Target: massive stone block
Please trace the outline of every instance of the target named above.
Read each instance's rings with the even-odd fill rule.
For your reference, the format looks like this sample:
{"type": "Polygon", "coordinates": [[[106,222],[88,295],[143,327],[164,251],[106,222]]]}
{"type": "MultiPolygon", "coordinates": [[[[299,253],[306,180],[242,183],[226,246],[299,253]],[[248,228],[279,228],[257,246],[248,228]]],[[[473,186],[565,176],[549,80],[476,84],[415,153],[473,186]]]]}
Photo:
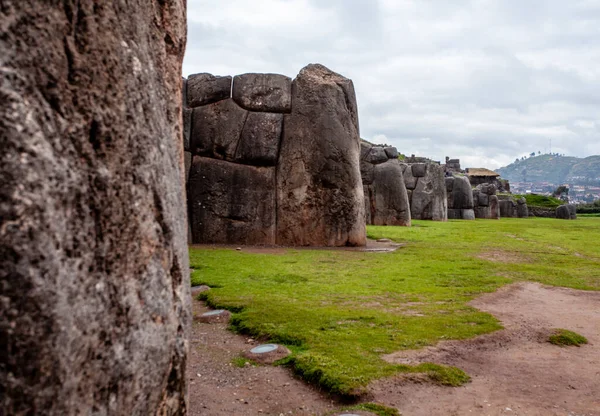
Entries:
{"type": "Polygon", "coordinates": [[[233,161],[235,158],[236,150],[249,112],[239,107],[231,98],[193,109],[192,122],[192,129],[190,143],[191,150],[194,155],[198,155],[233,161]]]}
{"type": "Polygon", "coordinates": [[[183,102],[190,108],[202,106],[230,98],[232,85],[232,76],[217,76],[207,73],[191,74],[187,80],[187,100],[183,102]]]}
{"type": "Polygon", "coordinates": [[[194,156],[189,181],[190,221],[192,229],[192,239],[194,243],[210,243],[275,244],[276,211],[275,202],[276,193],[275,168],[247,166],[220,160],[194,156]]]}
{"type": "Polygon", "coordinates": [[[423,176],[416,178],[417,183],[412,193],[410,201],[411,218],[416,219],[440,221],[445,221],[448,219],[447,212],[447,200],[446,185],[444,177],[444,169],[441,165],[433,164],[419,164],[412,165],[412,169],[406,169],[415,173],[415,166],[418,166],[417,170],[419,174],[423,173],[423,176]]]}
{"type": "Polygon", "coordinates": [[[527,218],[529,215],[529,211],[526,202],[525,198],[522,197],[517,200],[517,216],[520,218],[527,218]]]}
{"type": "Polygon", "coordinates": [[[364,188],[366,202],[366,206],[368,210],[367,218],[369,224],[378,225],[386,225],[409,226],[411,225],[410,207],[407,192],[402,177],[402,172],[397,159],[390,159],[385,163],[374,165],[373,170],[373,180],[371,185],[365,185],[364,188]]]}
{"type": "Polygon", "coordinates": [[[511,199],[507,199],[499,201],[500,215],[504,218],[517,217],[517,205],[515,201],[511,199]]]}
{"type": "Polygon", "coordinates": [[[236,76],[233,81],[232,97],[242,107],[251,111],[257,111],[281,113],[289,113],[291,110],[292,90],[291,92],[292,80],[288,77],[277,74],[250,73],[236,76]]]}
{"type": "Polygon", "coordinates": [[[453,199],[452,207],[455,209],[473,209],[474,206],[473,201],[473,194],[469,180],[466,176],[455,176],[454,178],[452,192],[451,196],[448,197],[453,199]]]}
{"type": "Polygon", "coordinates": [[[241,163],[249,164],[257,166],[276,166],[282,132],[283,124],[283,114],[271,113],[262,113],[252,112],[249,113],[242,130],[241,137],[236,152],[235,159],[241,163]]]}
{"type": "Polygon", "coordinates": [[[383,225],[391,225],[410,226],[411,221],[409,197],[405,187],[402,172],[403,167],[398,162],[395,148],[376,145],[360,140],[361,152],[360,170],[364,189],[366,224],[383,225]],[[381,161],[385,156],[385,162],[381,161]],[[396,157],[393,157],[395,151],[396,157]]]}
{"type": "Polygon", "coordinates": [[[6,1],[0,7],[0,48],[2,55],[0,90],[0,312],[0,415],[186,415],[185,390],[186,335],[191,319],[184,196],[181,96],[181,61],[185,47],[185,2],[175,0],[139,2],[81,0],[73,2],[6,1]]]}
{"type": "Polygon", "coordinates": [[[363,190],[359,167],[359,135],[355,93],[351,81],[333,72],[321,65],[309,65],[300,71],[292,86],[293,105],[291,114],[285,116],[285,127],[280,151],[277,180],[278,186],[277,244],[289,245],[338,246],[345,245],[366,245],[366,235],[363,190]]]}
{"type": "Polygon", "coordinates": [[[403,168],[403,175],[405,186],[408,190],[414,190],[416,187],[418,178],[414,176],[413,177],[412,169],[411,165],[402,164],[403,168]]]}
{"type": "Polygon", "coordinates": [[[496,195],[490,195],[489,197],[490,219],[500,219],[501,216],[500,211],[498,196],[496,195]]]}

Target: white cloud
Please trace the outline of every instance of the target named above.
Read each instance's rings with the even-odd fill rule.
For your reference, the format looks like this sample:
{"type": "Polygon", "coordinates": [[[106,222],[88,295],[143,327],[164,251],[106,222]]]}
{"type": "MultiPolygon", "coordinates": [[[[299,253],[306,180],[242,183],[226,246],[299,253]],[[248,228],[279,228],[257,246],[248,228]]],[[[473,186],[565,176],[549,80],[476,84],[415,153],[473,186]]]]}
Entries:
{"type": "Polygon", "coordinates": [[[553,151],[579,156],[600,153],[600,14],[600,2],[596,0],[527,0],[362,0],[242,0],[220,1],[188,0],[189,35],[183,75],[198,72],[232,75],[247,72],[278,72],[293,77],[307,63],[319,62],[352,79],[357,92],[362,137],[374,141],[383,141],[397,146],[402,153],[427,156],[442,161],[445,155],[462,158],[464,166],[498,167],[512,162],[517,156],[548,149],[551,138],[553,151]]]}

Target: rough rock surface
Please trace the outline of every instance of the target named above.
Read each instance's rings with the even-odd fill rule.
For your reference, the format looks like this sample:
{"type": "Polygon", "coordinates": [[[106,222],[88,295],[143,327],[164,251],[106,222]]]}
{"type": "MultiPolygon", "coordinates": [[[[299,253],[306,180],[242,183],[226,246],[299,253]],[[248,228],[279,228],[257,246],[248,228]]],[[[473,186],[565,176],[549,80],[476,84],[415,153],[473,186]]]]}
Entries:
{"type": "Polygon", "coordinates": [[[576,219],[576,209],[575,205],[569,204],[565,204],[556,208],[556,218],[561,219],[576,219]]]}
{"type": "Polygon", "coordinates": [[[398,152],[395,148],[376,145],[360,140],[361,154],[360,168],[365,198],[365,205],[366,223],[376,225],[388,225],[411,226],[410,208],[407,191],[404,185],[401,166],[396,158],[388,156],[398,152]],[[381,154],[381,149],[386,158],[385,163],[380,163],[381,154]],[[378,157],[372,158],[373,154],[378,157]]]}
{"type": "Polygon", "coordinates": [[[292,81],[289,77],[278,74],[249,73],[236,76],[233,81],[232,98],[242,107],[251,111],[258,111],[282,113],[288,113],[291,111],[292,89],[292,81]]]}
{"type": "Polygon", "coordinates": [[[473,195],[471,187],[469,180],[466,176],[454,176],[453,186],[451,197],[453,201],[452,206],[455,209],[473,209],[474,206],[473,201],[473,195]]]}
{"type": "Polygon", "coordinates": [[[248,112],[240,107],[231,99],[219,101],[219,102],[196,108],[193,110],[192,121],[191,150],[194,155],[199,155],[232,161],[235,160],[235,154],[246,120],[248,116],[248,112]]]}
{"type": "Polygon", "coordinates": [[[520,218],[527,218],[529,215],[529,211],[526,202],[525,198],[522,197],[517,200],[517,217],[520,218]]]}
{"type": "Polygon", "coordinates": [[[189,178],[190,220],[194,243],[226,243],[235,242],[241,244],[275,244],[275,216],[276,212],[275,201],[275,168],[248,166],[215,159],[194,156],[189,178]]]}
{"type": "Polygon", "coordinates": [[[280,151],[277,180],[278,186],[277,244],[288,245],[338,246],[345,245],[366,245],[366,234],[363,190],[359,167],[359,140],[358,119],[354,89],[351,81],[318,64],[311,64],[300,71],[292,86],[292,113],[285,116],[285,127],[280,151]]]}
{"type": "Polygon", "coordinates": [[[445,177],[445,183],[447,195],[447,219],[465,219],[469,220],[475,218],[473,194],[468,177],[457,175],[450,177],[445,177]]]}
{"type": "Polygon", "coordinates": [[[282,134],[283,122],[283,114],[250,112],[249,113],[242,130],[240,139],[235,156],[237,162],[258,166],[276,166],[280,140],[282,134]]]}
{"type": "Polygon", "coordinates": [[[424,220],[445,221],[448,219],[447,212],[447,200],[446,185],[444,177],[444,169],[441,165],[435,164],[413,164],[411,169],[406,169],[406,171],[411,171],[413,175],[416,173],[423,176],[412,176],[416,180],[416,184],[410,195],[411,218],[424,220]]]}
{"type": "Polygon", "coordinates": [[[187,95],[187,106],[191,108],[202,106],[220,101],[231,97],[232,76],[217,76],[207,73],[191,74],[187,80],[187,87],[186,91],[187,95]]]}
{"type": "Polygon", "coordinates": [[[8,1],[0,5],[0,73],[0,261],[0,414],[103,415],[173,415],[186,413],[185,391],[186,335],[190,322],[188,264],[185,223],[181,99],[181,61],[185,47],[185,2],[175,0],[140,2],[82,0],[75,2],[8,1]]]}
{"type": "Polygon", "coordinates": [[[478,185],[472,192],[473,193],[474,209],[475,217],[485,219],[500,219],[500,210],[498,196],[496,195],[497,189],[494,184],[483,183],[478,185]]]}
{"type": "Polygon", "coordinates": [[[374,173],[373,184],[369,186],[365,186],[365,196],[368,206],[369,212],[370,224],[377,225],[387,225],[410,226],[411,222],[410,209],[407,193],[402,178],[402,173],[397,159],[389,159],[387,163],[379,164],[374,166],[374,173]]]}

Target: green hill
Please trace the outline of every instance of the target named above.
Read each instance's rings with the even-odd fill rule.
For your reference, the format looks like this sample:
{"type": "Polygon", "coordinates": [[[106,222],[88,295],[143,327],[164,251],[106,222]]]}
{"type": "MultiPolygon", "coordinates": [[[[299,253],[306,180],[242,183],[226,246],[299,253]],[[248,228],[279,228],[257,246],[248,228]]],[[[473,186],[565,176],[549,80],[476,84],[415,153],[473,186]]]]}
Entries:
{"type": "Polygon", "coordinates": [[[503,178],[513,182],[549,182],[555,184],[561,184],[565,183],[574,184],[593,184],[600,183],[600,155],[583,158],[545,154],[517,161],[505,167],[496,170],[503,178]]]}

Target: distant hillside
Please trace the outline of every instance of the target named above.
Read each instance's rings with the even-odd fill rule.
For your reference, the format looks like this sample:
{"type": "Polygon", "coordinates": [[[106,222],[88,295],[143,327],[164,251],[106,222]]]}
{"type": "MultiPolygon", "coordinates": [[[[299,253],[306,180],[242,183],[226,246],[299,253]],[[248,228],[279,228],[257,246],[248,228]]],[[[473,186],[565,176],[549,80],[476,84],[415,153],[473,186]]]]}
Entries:
{"type": "Polygon", "coordinates": [[[507,179],[512,182],[549,182],[555,184],[560,184],[567,183],[576,185],[579,184],[593,184],[600,183],[600,156],[591,156],[586,158],[582,158],[544,154],[527,158],[523,160],[519,160],[505,167],[495,170],[500,174],[502,178],[507,179]]]}

